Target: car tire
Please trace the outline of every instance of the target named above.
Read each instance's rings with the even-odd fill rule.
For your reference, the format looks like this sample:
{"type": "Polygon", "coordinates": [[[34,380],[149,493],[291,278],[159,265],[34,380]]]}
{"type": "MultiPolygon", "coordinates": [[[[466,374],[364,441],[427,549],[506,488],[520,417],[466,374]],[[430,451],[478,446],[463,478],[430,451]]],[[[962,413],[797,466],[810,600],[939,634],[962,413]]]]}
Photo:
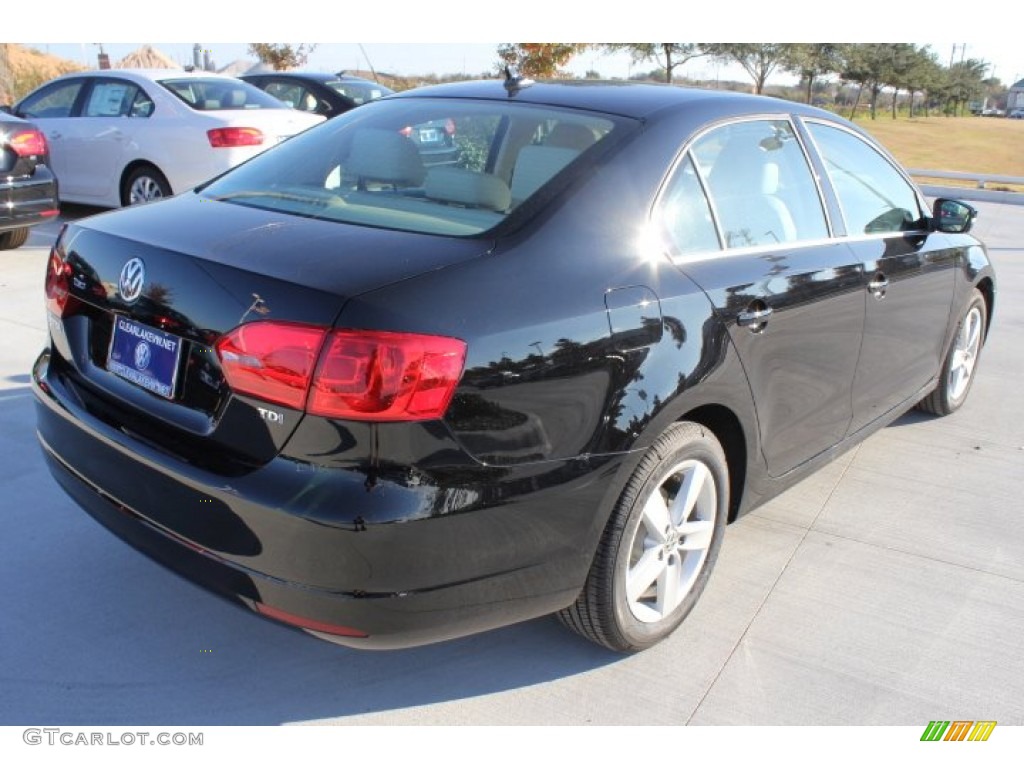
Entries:
{"type": "Polygon", "coordinates": [[[123,206],[133,205],[150,202],[170,196],[172,192],[169,184],[163,174],[155,167],[148,165],[137,167],[126,179],[122,185],[121,200],[123,206]]]}
{"type": "Polygon", "coordinates": [[[625,487],[608,522],[583,589],[575,603],[558,614],[563,624],[590,640],[614,651],[637,651],[652,646],[674,631],[696,604],[708,580],[722,542],[729,509],[729,473],[724,451],[712,432],[698,423],[680,422],[667,429],[646,452],[625,487]]]}
{"type": "Polygon", "coordinates": [[[974,289],[971,299],[960,318],[956,332],[943,363],[938,384],[934,390],[917,404],[918,409],[940,416],[948,415],[959,409],[965,402],[974,379],[974,373],[985,338],[987,325],[987,307],[980,290],[974,289]]]}
{"type": "Polygon", "coordinates": [[[29,227],[20,228],[0,233],[0,250],[5,250],[17,248],[25,244],[29,235],[29,227]]]}

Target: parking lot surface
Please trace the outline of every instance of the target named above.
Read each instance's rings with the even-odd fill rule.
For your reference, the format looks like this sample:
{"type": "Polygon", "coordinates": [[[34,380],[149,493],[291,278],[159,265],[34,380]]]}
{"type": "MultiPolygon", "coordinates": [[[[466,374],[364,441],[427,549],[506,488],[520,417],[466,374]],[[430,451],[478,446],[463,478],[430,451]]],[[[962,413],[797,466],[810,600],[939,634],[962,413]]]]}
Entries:
{"type": "MultiPolygon", "coordinates": [[[[983,203],[975,231],[989,246],[999,281],[993,325],[968,403],[945,420],[911,412],[793,489],[729,527],[718,564],[702,600],[681,629],[657,647],[633,656],[617,656],[584,642],[549,618],[416,650],[363,652],[339,648],[245,613],[164,570],[92,522],[51,480],[36,444],[29,370],[46,339],[41,276],[59,221],[34,230],[26,247],[0,253],[0,578],[4,586],[0,649],[0,724],[268,724],[301,722],[381,724],[742,724],[925,725],[931,720],[989,720],[1024,726],[1024,534],[1021,529],[1024,470],[1024,353],[1024,207],[983,203]]],[[[72,217],[93,212],[75,207],[72,217]]]]}

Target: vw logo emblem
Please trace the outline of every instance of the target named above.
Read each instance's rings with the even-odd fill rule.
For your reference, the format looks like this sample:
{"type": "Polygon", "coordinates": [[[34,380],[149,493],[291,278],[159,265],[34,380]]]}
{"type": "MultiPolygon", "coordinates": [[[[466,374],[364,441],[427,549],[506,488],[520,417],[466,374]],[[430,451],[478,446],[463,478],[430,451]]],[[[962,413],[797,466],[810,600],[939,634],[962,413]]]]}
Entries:
{"type": "Polygon", "coordinates": [[[151,358],[151,352],[149,346],[146,342],[140,341],[137,345],[134,352],[134,357],[135,367],[141,371],[145,370],[149,365],[151,358]]]}
{"type": "Polygon", "coordinates": [[[141,295],[145,279],[145,268],[142,260],[136,257],[125,263],[120,273],[118,288],[119,293],[123,300],[130,304],[135,302],[141,295]]]}

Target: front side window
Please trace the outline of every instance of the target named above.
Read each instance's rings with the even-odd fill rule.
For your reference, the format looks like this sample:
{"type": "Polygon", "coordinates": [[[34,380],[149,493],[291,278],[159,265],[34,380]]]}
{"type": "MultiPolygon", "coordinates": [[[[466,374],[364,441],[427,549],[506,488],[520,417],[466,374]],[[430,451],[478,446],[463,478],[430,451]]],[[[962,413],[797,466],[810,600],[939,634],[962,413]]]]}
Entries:
{"type": "Polygon", "coordinates": [[[691,152],[714,206],[725,247],[734,248],[767,246],[828,237],[828,227],[820,197],[808,163],[791,125],[787,120],[752,120],[725,125],[710,131],[694,143],[691,152]]]}
{"type": "Polygon", "coordinates": [[[272,109],[281,109],[281,102],[258,88],[244,81],[232,79],[194,78],[185,77],[160,81],[161,85],[187,104],[190,108],[201,111],[272,109]]]}
{"type": "Polygon", "coordinates": [[[849,235],[892,233],[920,229],[922,215],[914,189],[889,161],[862,139],[847,131],[820,123],[809,122],[807,126],[823,158],[828,174],[840,203],[849,235]]]}
{"type": "Polygon", "coordinates": [[[202,190],[204,195],[226,202],[328,220],[418,232],[470,236],[492,229],[528,200],[552,187],[553,180],[578,162],[586,162],[583,156],[632,120],[583,112],[505,102],[405,98],[374,102],[307,131],[228,173],[202,190]]]}
{"type": "Polygon", "coordinates": [[[51,85],[28,97],[19,105],[18,114],[27,118],[61,118],[71,116],[75,102],[84,82],[83,80],[72,80],[51,85]]]}

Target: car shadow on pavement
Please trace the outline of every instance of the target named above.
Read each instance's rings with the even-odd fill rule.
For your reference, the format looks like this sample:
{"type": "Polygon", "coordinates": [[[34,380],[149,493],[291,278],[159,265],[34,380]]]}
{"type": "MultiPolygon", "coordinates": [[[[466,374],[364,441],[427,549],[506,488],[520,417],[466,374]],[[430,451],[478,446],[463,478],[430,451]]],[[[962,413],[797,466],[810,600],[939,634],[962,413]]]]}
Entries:
{"type": "MultiPolygon", "coordinates": [[[[0,391],[0,470],[5,510],[0,522],[0,579],[5,585],[3,630],[0,634],[0,724],[268,724],[342,717],[474,697],[568,677],[623,659],[578,638],[549,617],[463,639],[415,649],[383,652],[359,651],[335,646],[248,613],[168,572],[107,532],[69,499],[50,476],[36,442],[30,388],[17,386],[0,391]]],[[[22,375],[5,378],[20,385],[22,375]]]]}

